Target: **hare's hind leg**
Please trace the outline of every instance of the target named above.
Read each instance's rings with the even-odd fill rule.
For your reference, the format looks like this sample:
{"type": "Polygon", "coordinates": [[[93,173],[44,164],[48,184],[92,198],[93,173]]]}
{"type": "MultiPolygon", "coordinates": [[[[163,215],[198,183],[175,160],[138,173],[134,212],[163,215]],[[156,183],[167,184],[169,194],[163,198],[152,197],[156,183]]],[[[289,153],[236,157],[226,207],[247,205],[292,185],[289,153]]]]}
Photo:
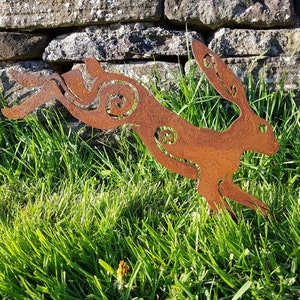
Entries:
{"type": "Polygon", "coordinates": [[[244,191],[234,184],[231,177],[227,177],[220,185],[219,189],[222,195],[229,198],[250,208],[256,210],[256,209],[260,209],[262,213],[262,214],[266,215],[270,213],[270,210],[267,205],[260,201],[260,200],[244,191]]]}
{"type": "Polygon", "coordinates": [[[35,109],[53,99],[58,99],[59,97],[63,97],[61,92],[54,81],[49,81],[44,84],[39,92],[23,102],[23,103],[15,105],[12,107],[6,107],[1,110],[1,111],[5,117],[9,118],[20,119],[25,117],[35,109]]]}
{"type": "Polygon", "coordinates": [[[219,182],[213,178],[210,177],[206,175],[201,172],[200,181],[199,179],[198,186],[198,193],[204,197],[208,203],[209,204],[210,212],[214,212],[216,213],[222,210],[227,210],[230,214],[230,215],[234,217],[234,214],[230,207],[227,203],[223,198],[218,189],[218,186],[219,182]]]}

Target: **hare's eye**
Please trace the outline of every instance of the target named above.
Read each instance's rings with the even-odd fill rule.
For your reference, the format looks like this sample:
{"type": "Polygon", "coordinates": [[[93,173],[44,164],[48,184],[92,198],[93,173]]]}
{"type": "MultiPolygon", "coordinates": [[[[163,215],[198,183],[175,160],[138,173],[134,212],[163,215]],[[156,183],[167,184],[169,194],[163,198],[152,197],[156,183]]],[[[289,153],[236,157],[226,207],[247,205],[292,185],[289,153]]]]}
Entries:
{"type": "Polygon", "coordinates": [[[260,132],[266,132],[267,130],[267,126],[264,124],[260,124],[259,127],[260,132]]]}

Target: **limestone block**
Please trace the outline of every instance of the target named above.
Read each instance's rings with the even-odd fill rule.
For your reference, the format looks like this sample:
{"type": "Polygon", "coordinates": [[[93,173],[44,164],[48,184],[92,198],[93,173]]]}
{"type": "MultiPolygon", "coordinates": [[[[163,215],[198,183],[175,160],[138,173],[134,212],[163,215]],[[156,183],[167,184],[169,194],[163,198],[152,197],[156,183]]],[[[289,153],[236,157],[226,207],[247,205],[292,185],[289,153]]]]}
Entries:
{"type": "MultiPolygon", "coordinates": [[[[297,55],[286,57],[287,56],[269,57],[244,57],[226,58],[224,60],[242,82],[246,89],[248,85],[249,75],[250,73],[255,84],[259,85],[259,80],[263,79],[267,85],[267,89],[271,91],[275,90],[279,90],[282,81],[284,78],[284,91],[291,91],[299,88],[300,84],[300,54],[295,54],[297,55]]],[[[187,74],[191,70],[196,70],[196,76],[200,76],[202,74],[196,64],[195,60],[190,60],[185,66],[185,71],[187,74]]]]}
{"type": "Polygon", "coordinates": [[[241,25],[249,27],[264,27],[285,26],[289,26],[295,23],[294,9],[292,0],[267,0],[263,1],[251,0],[233,0],[229,1],[209,0],[165,0],[165,14],[166,18],[175,23],[185,23],[202,28],[216,29],[222,26],[232,26],[241,25]]]}
{"type": "Polygon", "coordinates": [[[41,58],[43,52],[47,45],[49,41],[47,35],[42,35],[25,33],[11,32],[0,32],[0,60],[17,60],[32,59],[41,58]]]}
{"type": "Polygon", "coordinates": [[[253,30],[249,29],[234,29],[224,28],[220,29],[213,34],[210,39],[209,46],[211,49],[219,55],[224,57],[243,56],[258,56],[265,53],[269,56],[277,56],[283,54],[288,55],[292,55],[293,52],[300,52],[300,26],[299,28],[287,29],[253,30]]]}
{"type": "Polygon", "coordinates": [[[162,27],[145,24],[135,23],[137,24],[116,24],[108,26],[92,27],[87,27],[84,31],[59,36],[50,42],[43,55],[44,60],[60,62],[63,61],[81,61],[86,57],[91,57],[95,58],[99,61],[124,60],[137,59],[153,59],[153,57],[187,55],[187,47],[190,43],[190,38],[196,38],[203,41],[201,35],[194,31],[187,32],[183,30],[172,30],[162,27]]]}
{"type": "Polygon", "coordinates": [[[230,58],[226,61],[236,74],[243,74],[243,80],[246,86],[248,82],[248,76],[249,72],[253,76],[254,82],[258,84],[259,80],[263,78],[265,80],[268,90],[279,90],[282,80],[284,80],[284,90],[287,91],[293,90],[299,88],[300,84],[300,55],[298,54],[292,57],[283,56],[273,57],[266,57],[259,59],[253,58],[230,58]]]}
{"type": "Polygon", "coordinates": [[[37,1],[29,0],[25,1],[11,0],[2,0],[0,7],[0,28],[42,28],[61,27],[108,23],[117,22],[150,21],[160,20],[162,13],[162,0],[142,0],[138,1],[124,0],[111,0],[107,1],[99,0],[81,0],[75,1],[41,0],[37,1]]]}

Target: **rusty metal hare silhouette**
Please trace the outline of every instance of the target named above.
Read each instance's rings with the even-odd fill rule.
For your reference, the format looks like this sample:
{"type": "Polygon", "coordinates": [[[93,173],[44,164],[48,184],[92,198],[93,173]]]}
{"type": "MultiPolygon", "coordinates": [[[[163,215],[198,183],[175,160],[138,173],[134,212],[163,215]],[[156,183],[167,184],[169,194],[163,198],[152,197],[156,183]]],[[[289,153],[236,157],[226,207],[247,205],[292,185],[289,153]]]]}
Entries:
{"type": "Polygon", "coordinates": [[[193,54],[198,64],[208,79],[221,96],[238,106],[240,110],[240,115],[227,130],[221,132],[205,128],[198,128],[164,107],[138,82],[124,75],[113,73],[106,73],[95,59],[89,58],[84,60],[87,71],[95,80],[91,89],[87,89],[84,84],[81,72],[77,70],[72,70],[61,75],[57,74],[43,77],[24,74],[15,71],[10,74],[21,86],[41,86],[40,91],[21,104],[8,108],[3,108],[1,113],[10,118],[22,118],[38,107],[53,99],[60,101],[74,117],[95,128],[102,129],[111,129],[126,124],[130,124],[132,129],[137,133],[156,160],[168,169],[181,175],[198,181],[198,192],[207,199],[211,212],[226,209],[232,212],[224,197],[228,198],[253,209],[260,209],[263,214],[269,213],[268,206],[233,183],[232,176],[239,166],[241,156],[245,151],[250,150],[269,155],[276,153],[279,147],[270,124],[255,114],[248,104],[243,86],[227,65],[214,53],[198,40],[192,40],[192,46],[193,54]]]}

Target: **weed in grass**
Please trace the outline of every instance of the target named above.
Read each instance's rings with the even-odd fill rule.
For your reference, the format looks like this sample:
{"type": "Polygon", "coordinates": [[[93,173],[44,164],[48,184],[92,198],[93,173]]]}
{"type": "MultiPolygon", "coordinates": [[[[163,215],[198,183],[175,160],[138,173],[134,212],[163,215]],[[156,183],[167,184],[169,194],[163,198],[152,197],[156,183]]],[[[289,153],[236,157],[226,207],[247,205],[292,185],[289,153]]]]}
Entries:
{"type": "MultiPolygon", "coordinates": [[[[255,94],[251,84],[248,94],[251,107],[261,116],[266,118],[273,126],[281,147],[279,153],[270,157],[250,152],[244,154],[235,181],[245,190],[266,202],[274,213],[269,218],[233,203],[239,223],[235,223],[226,212],[209,217],[206,204],[196,192],[194,187],[196,183],[169,172],[154,161],[138,138],[134,142],[125,135],[120,136],[118,150],[111,145],[94,148],[74,134],[68,133],[63,128],[61,119],[46,117],[44,126],[31,116],[22,121],[0,119],[0,145],[1,149],[0,166],[0,294],[3,299],[297,299],[300,295],[299,264],[300,259],[299,190],[299,111],[294,102],[292,94],[286,95],[281,92],[267,92],[263,87],[255,94]],[[120,261],[125,261],[130,268],[127,276],[122,277],[122,287],[118,283],[118,269],[120,261]]],[[[202,77],[200,81],[179,74],[180,91],[167,94],[152,87],[154,92],[163,104],[197,126],[225,130],[238,114],[236,108],[227,106],[202,77]]]]}

